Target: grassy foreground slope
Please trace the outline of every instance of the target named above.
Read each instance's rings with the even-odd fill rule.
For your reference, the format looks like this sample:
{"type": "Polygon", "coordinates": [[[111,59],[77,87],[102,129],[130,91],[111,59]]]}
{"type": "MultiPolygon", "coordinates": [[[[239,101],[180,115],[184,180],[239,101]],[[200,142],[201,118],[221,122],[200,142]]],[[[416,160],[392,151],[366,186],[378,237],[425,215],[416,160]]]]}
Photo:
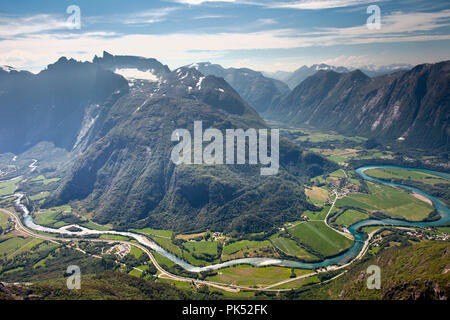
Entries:
{"type": "Polygon", "coordinates": [[[175,300],[187,298],[187,294],[179,289],[166,284],[153,282],[118,272],[106,272],[102,273],[83,276],[81,290],[68,290],[66,284],[66,279],[62,278],[48,280],[33,284],[27,287],[15,286],[10,286],[6,287],[0,284],[0,300],[5,299],[36,299],[65,300],[94,300],[101,299],[126,300],[130,299],[137,300],[161,300],[168,299],[175,300]]]}
{"type": "Polygon", "coordinates": [[[357,263],[344,275],[323,286],[316,286],[299,294],[296,298],[307,299],[370,299],[403,300],[430,299],[448,299],[450,295],[450,246],[448,242],[425,241],[406,247],[393,247],[382,252],[379,256],[375,256],[357,263]],[[380,290],[366,288],[369,275],[365,272],[370,265],[378,265],[381,270],[381,286],[380,290]]]}

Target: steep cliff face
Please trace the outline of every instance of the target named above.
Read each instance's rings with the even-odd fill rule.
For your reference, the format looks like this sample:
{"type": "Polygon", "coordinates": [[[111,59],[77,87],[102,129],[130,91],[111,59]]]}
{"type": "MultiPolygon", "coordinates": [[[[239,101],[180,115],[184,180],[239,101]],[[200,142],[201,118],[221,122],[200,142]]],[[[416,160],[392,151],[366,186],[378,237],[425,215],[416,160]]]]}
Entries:
{"type": "Polygon", "coordinates": [[[100,110],[109,99],[119,92],[128,90],[128,83],[123,77],[100,68],[90,63],[83,63],[67,59],[63,57],[43,71],[36,75],[26,72],[0,71],[1,92],[0,97],[0,152],[9,152],[20,153],[32,147],[40,141],[52,141],[56,146],[71,150],[76,143],[82,129],[87,110],[95,113],[94,109],[100,110]]]}
{"type": "Polygon", "coordinates": [[[335,130],[346,134],[373,137],[386,142],[398,141],[407,145],[428,148],[448,147],[450,130],[449,126],[450,108],[450,61],[440,63],[419,65],[407,72],[401,72],[374,78],[370,78],[358,70],[348,73],[338,73],[331,71],[321,71],[308,78],[293,90],[280,104],[269,109],[267,113],[269,118],[293,124],[308,124],[329,130],[335,130]]]}
{"type": "Polygon", "coordinates": [[[243,165],[185,165],[175,166],[169,157],[174,144],[171,140],[172,132],[180,127],[192,131],[194,121],[202,121],[204,129],[211,127],[221,130],[243,128],[268,128],[259,116],[236,92],[225,80],[211,76],[205,76],[195,69],[183,67],[161,76],[158,81],[134,81],[129,93],[123,95],[107,111],[91,130],[96,133],[91,143],[75,162],[74,166],[51,199],[52,204],[78,200],[81,207],[94,213],[94,220],[104,223],[112,223],[118,228],[137,226],[149,226],[186,231],[192,231],[204,229],[225,230],[232,227],[247,232],[257,232],[272,228],[274,224],[296,217],[301,211],[311,207],[306,201],[303,190],[303,181],[312,175],[335,169],[332,164],[320,157],[310,157],[297,146],[283,139],[280,142],[280,170],[278,176],[261,176],[259,166],[243,165]]]}

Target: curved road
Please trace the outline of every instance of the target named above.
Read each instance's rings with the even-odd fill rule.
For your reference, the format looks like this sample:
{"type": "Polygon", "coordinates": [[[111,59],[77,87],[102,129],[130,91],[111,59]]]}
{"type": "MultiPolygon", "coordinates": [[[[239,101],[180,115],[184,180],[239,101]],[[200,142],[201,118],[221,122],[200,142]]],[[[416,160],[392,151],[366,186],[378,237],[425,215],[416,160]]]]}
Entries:
{"type": "MultiPolygon", "coordinates": [[[[103,242],[110,243],[122,243],[134,246],[145,252],[160,273],[157,277],[164,279],[175,280],[173,281],[190,282],[196,284],[203,284],[230,292],[238,292],[241,290],[266,291],[274,291],[278,292],[292,290],[290,289],[270,289],[279,286],[289,282],[315,275],[317,274],[315,272],[279,282],[263,288],[258,288],[221,283],[212,281],[205,281],[187,277],[178,276],[171,273],[162,268],[149,250],[144,246],[134,242],[119,240],[98,239],[82,238],[61,238],[48,236],[35,233],[24,226],[17,214],[6,209],[0,208],[0,210],[12,217],[15,223],[15,229],[25,233],[30,236],[44,240],[53,241],[63,241],[61,242],[78,241],[103,242]]],[[[340,267],[335,269],[342,269],[340,267]]]]}

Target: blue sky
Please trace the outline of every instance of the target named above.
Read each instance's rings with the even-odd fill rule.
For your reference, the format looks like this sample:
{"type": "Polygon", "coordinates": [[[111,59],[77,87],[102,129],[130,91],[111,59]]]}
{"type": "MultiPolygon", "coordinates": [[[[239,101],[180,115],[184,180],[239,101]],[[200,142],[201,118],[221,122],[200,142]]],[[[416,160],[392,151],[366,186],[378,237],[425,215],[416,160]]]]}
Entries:
{"type": "Polygon", "coordinates": [[[127,1],[60,1],[2,0],[0,11],[0,65],[8,65],[37,72],[63,55],[81,60],[91,60],[95,54],[100,55],[104,49],[114,54],[125,54],[154,57],[173,68],[194,62],[209,61],[229,67],[249,67],[257,70],[272,71],[280,70],[292,71],[305,64],[309,65],[322,62],[350,67],[373,65],[377,66],[398,63],[416,64],[450,59],[450,1],[402,0],[268,0],[263,1],[243,0],[206,1],[201,0],[127,1]],[[372,31],[365,25],[369,15],[366,10],[371,5],[378,5],[381,11],[381,29],[372,31]],[[81,11],[81,29],[68,29],[66,8],[70,5],[78,5],[81,11]]]}

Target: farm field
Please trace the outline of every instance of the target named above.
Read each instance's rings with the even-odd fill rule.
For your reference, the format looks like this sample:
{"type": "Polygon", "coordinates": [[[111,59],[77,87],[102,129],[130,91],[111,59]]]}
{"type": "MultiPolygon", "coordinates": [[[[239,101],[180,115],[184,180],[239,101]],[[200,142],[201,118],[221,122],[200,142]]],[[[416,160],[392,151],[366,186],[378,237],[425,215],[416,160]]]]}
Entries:
{"type": "Polygon", "coordinates": [[[309,141],[315,143],[319,142],[336,141],[346,141],[344,140],[352,141],[358,143],[368,140],[366,138],[357,136],[345,136],[340,134],[334,133],[329,133],[317,132],[309,131],[306,129],[302,131],[308,135],[298,137],[296,141],[309,141]]]}
{"type": "Polygon", "coordinates": [[[343,207],[347,206],[365,209],[371,211],[380,211],[389,215],[395,218],[403,218],[412,221],[420,221],[426,218],[434,210],[432,205],[418,199],[400,188],[394,188],[389,186],[376,184],[369,181],[367,184],[369,188],[370,194],[353,194],[343,199],[339,199],[336,203],[336,207],[343,207]]]}
{"type": "Polygon", "coordinates": [[[171,239],[170,238],[160,237],[155,237],[152,239],[156,242],[162,247],[172,253],[178,256],[178,257],[182,257],[182,253],[181,248],[174,244],[173,244],[171,239]]]}
{"type": "Polygon", "coordinates": [[[90,221],[88,222],[84,222],[80,224],[82,226],[93,230],[106,231],[111,229],[112,228],[90,221]]]}
{"type": "Polygon", "coordinates": [[[225,245],[222,252],[222,260],[228,260],[246,256],[247,255],[251,255],[255,253],[259,253],[262,251],[273,252],[273,247],[270,241],[266,240],[264,241],[260,241],[240,240],[242,241],[237,241],[230,244],[225,245]]]}
{"type": "Polygon", "coordinates": [[[155,236],[165,238],[171,238],[173,232],[170,230],[161,230],[149,228],[144,228],[142,229],[130,229],[130,231],[135,232],[136,232],[151,236],[155,236]]]}
{"type": "Polygon", "coordinates": [[[107,239],[123,241],[129,241],[130,239],[126,237],[119,235],[107,234],[103,234],[99,236],[101,237],[99,238],[103,239],[107,239]]]}
{"type": "Polygon", "coordinates": [[[176,237],[176,239],[180,239],[188,241],[189,240],[196,238],[205,236],[207,232],[200,232],[202,233],[188,234],[178,234],[176,237]]]}
{"type": "Polygon", "coordinates": [[[449,184],[449,180],[423,172],[410,170],[405,170],[390,168],[378,168],[376,169],[370,169],[365,172],[369,176],[381,179],[388,180],[394,179],[407,180],[411,180],[420,182],[432,185],[439,183],[449,184]]]}
{"type": "Polygon", "coordinates": [[[203,241],[190,241],[183,244],[184,247],[188,249],[191,253],[195,253],[197,255],[205,254],[212,255],[216,255],[217,253],[217,242],[213,241],[207,241],[201,240],[203,241]]]}
{"type": "Polygon", "coordinates": [[[49,192],[40,192],[40,193],[33,195],[29,197],[30,199],[31,200],[36,201],[44,199],[49,195],[49,192]]]}
{"type": "Polygon", "coordinates": [[[325,256],[331,256],[351,247],[353,241],[329,228],[323,221],[309,221],[309,222],[300,224],[292,228],[288,229],[289,233],[311,248],[325,256]]]}
{"type": "Polygon", "coordinates": [[[130,254],[134,255],[137,259],[138,258],[144,254],[142,250],[134,246],[131,246],[130,254]]]}
{"type": "MultiPolygon", "coordinates": [[[[218,270],[218,274],[207,278],[207,280],[220,282],[243,286],[266,285],[270,285],[290,278],[291,272],[290,268],[272,267],[261,267],[257,268],[246,265],[239,265],[241,266],[230,267],[218,270]]],[[[295,271],[297,275],[306,274],[312,272],[311,270],[304,270],[296,269],[295,271]]]]}
{"type": "Polygon", "coordinates": [[[0,227],[5,228],[7,225],[9,217],[9,215],[1,211],[0,212],[0,227]]]}
{"type": "Polygon", "coordinates": [[[151,252],[159,264],[163,265],[169,268],[175,265],[175,263],[171,261],[171,260],[164,256],[160,254],[155,251],[152,250],[151,252]]]}
{"type": "MultiPolygon", "coordinates": [[[[24,237],[18,236],[13,233],[8,233],[8,234],[0,236],[0,256],[4,255],[9,258],[12,254],[17,253],[19,252],[21,248],[28,244],[37,239],[30,237],[24,237]]],[[[39,244],[36,241],[35,244],[39,244]]]]}
{"type": "Polygon", "coordinates": [[[17,188],[18,184],[21,180],[21,178],[17,179],[0,182],[0,196],[3,196],[13,194],[17,188]]]}
{"type": "Polygon", "coordinates": [[[276,235],[272,236],[271,239],[272,244],[281,251],[289,255],[302,259],[306,261],[311,261],[318,260],[318,258],[304,249],[298,246],[294,240],[283,237],[279,237],[277,233],[276,235]]]}
{"type": "MultiPolygon", "coordinates": [[[[306,216],[307,217],[311,220],[324,220],[329,211],[330,207],[328,204],[326,207],[325,205],[321,211],[313,212],[315,211],[305,211],[302,215],[306,216]]],[[[333,212],[337,211],[336,207],[335,209],[334,207],[332,211],[333,212]]]]}
{"type": "Polygon", "coordinates": [[[47,210],[49,211],[44,211],[36,213],[35,219],[36,223],[41,225],[48,226],[52,226],[57,222],[58,222],[57,218],[60,214],[60,212],[58,211],[53,211],[47,210]]]}
{"type": "Polygon", "coordinates": [[[366,214],[356,210],[350,209],[348,210],[347,210],[343,213],[339,215],[339,217],[335,220],[335,224],[340,225],[344,225],[342,226],[348,227],[353,224],[359,221],[369,218],[370,217],[366,214]]]}
{"type": "Polygon", "coordinates": [[[320,204],[323,204],[328,198],[329,193],[328,192],[325,188],[312,186],[314,187],[306,188],[305,189],[305,193],[308,197],[312,199],[313,203],[316,201],[320,204]]]}
{"type": "MultiPolygon", "coordinates": [[[[316,276],[310,276],[308,277],[299,279],[277,286],[276,286],[271,289],[290,289],[299,288],[308,284],[310,284],[319,283],[320,281],[318,277],[316,276]]],[[[296,275],[299,276],[299,274],[296,275]]]]}
{"type": "Polygon", "coordinates": [[[31,180],[31,181],[38,182],[44,185],[47,185],[53,182],[56,182],[60,180],[60,178],[54,178],[48,179],[43,175],[39,175],[39,176],[31,180]]]}

